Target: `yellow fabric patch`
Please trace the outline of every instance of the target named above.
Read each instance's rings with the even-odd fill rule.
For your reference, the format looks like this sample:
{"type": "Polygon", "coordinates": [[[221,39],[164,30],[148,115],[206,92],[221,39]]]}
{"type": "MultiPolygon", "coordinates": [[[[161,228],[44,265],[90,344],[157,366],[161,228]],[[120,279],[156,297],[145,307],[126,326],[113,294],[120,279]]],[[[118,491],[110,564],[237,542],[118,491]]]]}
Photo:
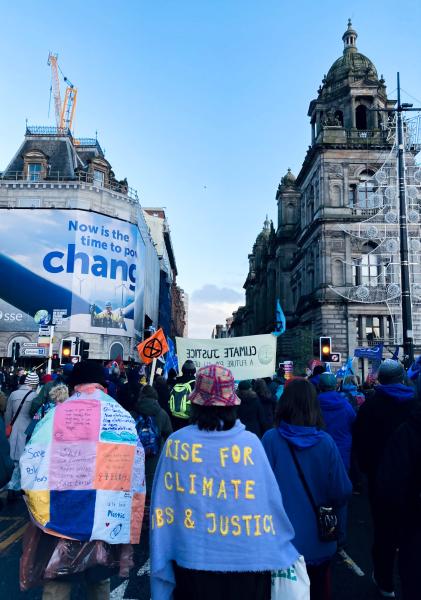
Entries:
{"type": "Polygon", "coordinates": [[[26,491],[25,493],[27,500],[27,505],[35,520],[43,526],[50,520],[50,493],[47,489],[42,491],[26,491]]]}

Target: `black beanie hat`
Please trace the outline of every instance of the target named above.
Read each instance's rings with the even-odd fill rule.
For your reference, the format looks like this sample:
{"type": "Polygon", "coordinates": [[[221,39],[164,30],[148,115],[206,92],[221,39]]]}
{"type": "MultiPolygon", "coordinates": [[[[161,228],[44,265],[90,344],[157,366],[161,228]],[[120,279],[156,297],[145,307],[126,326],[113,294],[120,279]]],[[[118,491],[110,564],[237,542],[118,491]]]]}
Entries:
{"type": "Polygon", "coordinates": [[[196,372],[196,368],[195,364],[192,360],[188,359],[189,360],[186,360],[182,367],[182,370],[183,374],[187,373],[191,374],[190,373],[194,374],[196,372]]]}
{"type": "Polygon", "coordinates": [[[70,384],[74,387],[81,384],[94,383],[101,384],[104,388],[106,385],[104,369],[99,363],[88,361],[84,361],[79,363],[76,363],[70,377],[70,384]]]}

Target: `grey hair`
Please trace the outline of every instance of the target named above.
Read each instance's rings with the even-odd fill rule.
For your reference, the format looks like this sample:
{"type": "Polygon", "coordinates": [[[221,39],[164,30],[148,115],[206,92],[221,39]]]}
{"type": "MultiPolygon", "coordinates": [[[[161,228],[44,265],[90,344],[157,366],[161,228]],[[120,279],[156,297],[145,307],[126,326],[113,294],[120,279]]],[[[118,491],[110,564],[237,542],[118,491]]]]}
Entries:
{"type": "Polygon", "coordinates": [[[52,387],[49,393],[49,398],[56,404],[64,402],[69,396],[69,392],[67,386],[62,383],[52,387]]]}

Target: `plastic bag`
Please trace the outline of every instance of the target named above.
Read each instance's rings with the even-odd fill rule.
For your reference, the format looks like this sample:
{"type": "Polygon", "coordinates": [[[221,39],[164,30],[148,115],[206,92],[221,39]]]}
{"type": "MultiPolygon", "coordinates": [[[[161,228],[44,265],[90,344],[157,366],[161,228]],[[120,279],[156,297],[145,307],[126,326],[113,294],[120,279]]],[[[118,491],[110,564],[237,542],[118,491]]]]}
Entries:
{"type": "Polygon", "coordinates": [[[271,576],[271,600],[310,600],[310,583],[304,559],[301,555],[298,560],[293,565],[287,569],[283,569],[273,572],[271,576]]]}
{"type": "Polygon", "coordinates": [[[82,542],[61,538],[47,534],[30,522],[23,538],[23,552],[20,563],[20,586],[22,591],[38,586],[51,579],[62,578],[84,572],[94,567],[100,566],[112,569],[119,569],[119,576],[127,578],[133,563],[133,549],[130,544],[110,545],[102,541],[82,542]]]}

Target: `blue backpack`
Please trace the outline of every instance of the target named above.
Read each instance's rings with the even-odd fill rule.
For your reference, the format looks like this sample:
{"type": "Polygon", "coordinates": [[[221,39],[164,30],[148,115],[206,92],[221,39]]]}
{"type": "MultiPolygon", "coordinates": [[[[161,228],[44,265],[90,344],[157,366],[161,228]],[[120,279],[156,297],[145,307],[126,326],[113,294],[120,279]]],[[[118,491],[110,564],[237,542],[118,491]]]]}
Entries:
{"type": "Polygon", "coordinates": [[[154,416],[144,416],[140,415],[136,421],[136,429],[140,440],[144,449],[145,457],[157,456],[159,454],[161,438],[160,431],[154,416]]]}

